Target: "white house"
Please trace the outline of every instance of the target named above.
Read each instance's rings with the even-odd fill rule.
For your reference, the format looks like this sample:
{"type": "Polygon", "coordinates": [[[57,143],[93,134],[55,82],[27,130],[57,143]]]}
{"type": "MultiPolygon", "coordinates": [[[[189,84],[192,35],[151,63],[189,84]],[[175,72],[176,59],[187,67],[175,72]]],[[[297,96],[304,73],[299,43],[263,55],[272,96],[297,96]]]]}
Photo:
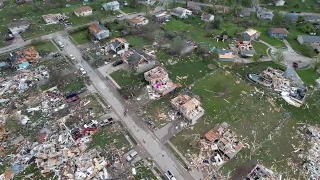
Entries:
{"type": "Polygon", "coordinates": [[[88,16],[92,15],[92,8],[88,6],[84,6],[80,8],[75,10],[74,13],[77,17],[81,17],[88,16]]]}
{"type": "Polygon", "coordinates": [[[105,10],[117,11],[120,10],[120,3],[117,1],[111,1],[113,2],[103,3],[102,6],[104,9],[105,10]]]}
{"type": "Polygon", "coordinates": [[[170,13],[170,14],[179,18],[187,18],[189,14],[190,16],[192,13],[192,11],[186,9],[181,7],[177,7],[177,8],[172,9],[170,13]]]}
{"type": "Polygon", "coordinates": [[[141,26],[145,25],[149,23],[149,20],[147,18],[140,15],[138,16],[133,18],[129,20],[129,23],[133,26],[141,26]]]}
{"type": "Polygon", "coordinates": [[[203,13],[201,16],[201,20],[208,22],[215,20],[214,19],[214,15],[212,15],[207,13],[203,13]]]}
{"type": "Polygon", "coordinates": [[[116,38],[112,39],[109,43],[109,46],[110,50],[121,56],[127,51],[128,51],[129,47],[129,43],[123,38],[116,38]]]}

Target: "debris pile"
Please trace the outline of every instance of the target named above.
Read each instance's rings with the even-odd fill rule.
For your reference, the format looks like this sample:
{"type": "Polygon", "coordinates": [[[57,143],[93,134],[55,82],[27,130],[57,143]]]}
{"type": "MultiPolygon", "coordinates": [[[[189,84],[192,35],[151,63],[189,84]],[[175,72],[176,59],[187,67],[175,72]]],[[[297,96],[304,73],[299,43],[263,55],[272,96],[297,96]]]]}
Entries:
{"type": "Polygon", "coordinates": [[[62,94],[58,89],[56,86],[47,90],[42,93],[44,101],[42,103],[42,108],[43,112],[48,113],[52,112],[56,112],[67,107],[67,105],[64,100],[65,100],[64,96],[62,94]]]}
{"type": "Polygon", "coordinates": [[[259,74],[248,74],[248,78],[253,81],[266,87],[274,90],[275,92],[280,93],[282,98],[288,103],[294,106],[299,107],[304,103],[307,91],[307,89],[303,82],[300,78],[296,72],[292,67],[288,67],[286,71],[284,72],[280,70],[274,69],[270,67],[269,66],[266,70],[259,74]]]}
{"type": "Polygon", "coordinates": [[[168,74],[166,70],[159,66],[158,66],[144,73],[144,76],[145,80],[149,82],[151,84],[147,86],[147,88],[150,100],[151,99],[156,99],[169,93],[173,91],[177,87],[179,87],[179,85],[172,82],[172,80],[170,79],[168,74]]]}
{"type": "Polygon", "coordinates": [[[198,119],[204,115],[204,109],[199,105],[201,105],[199,101],[195,98],[193,98],[187,95],[183,94],[181,95],[180,95],[171,100],[171,104],[173,107],[175,109],[181,113],[186,119],[190,121],[193,126],[197,121],[198,119]]]}
{"type": "Polygon", "coordinates": [[[263,180],[280,180],[281,178],[281,176],[276,175],[272,170],[268,169],[262,165],[261,164],[257,164],[251,171],[247,176],[246,180],[258,180],[256,179],[263,180]]]}
{"type": "Polygon", "coordinates": [[[17,92],[21,93],[32,87],[36,86],[41,81],[49,78],[49,74],[47,68],[43,66],[41,66],[36,69],[32,70],[26,70],[26,69],[19,71],[16,75],[8,77],[2,78],[0,78],[0,95],[9,94],[17,91],[17,92]]]}
{"type": "Polygon", "coordinates": [[[308,126],[305,128],[305,136],[306,134],[309,138],[310,147],[309,148],[305,155],[304,160],[306,162],[308,162],[304,164],[304,169],[306,170],[306,174],[309,176],[308,179],[319,179],[320,177],[320,128],[318,127],[312,126],[308,126]]]}
{"type": "Polygon", "coordinates": [[[235,134],[231,130],[227,129],[230,126],[225,122],[219,125],[214,128],[205,134],[205,139],[200,140],[200,151],[199,155],[194,155],[196,154],[191,155],[191,165],[192,165],[199,169],[205,169],[203,168],[209,169],[213,171],[217,171],[224,164],[231,159],[236,156],[237,153],[243,148],[243,144],[238,140],[235,134]]]}

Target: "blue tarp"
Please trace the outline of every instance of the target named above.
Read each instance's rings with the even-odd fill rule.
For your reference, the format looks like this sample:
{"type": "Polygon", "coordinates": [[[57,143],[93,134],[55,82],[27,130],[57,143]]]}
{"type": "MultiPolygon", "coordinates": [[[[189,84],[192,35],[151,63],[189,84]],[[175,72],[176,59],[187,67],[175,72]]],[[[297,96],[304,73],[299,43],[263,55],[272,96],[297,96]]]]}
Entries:
{"type": "Polygon", "coordinates": [[[28,63],[30,62],[25,61],[27,62],[24,62],[18,65],[18,70],[26,69],[30,64],[28,63]]]}

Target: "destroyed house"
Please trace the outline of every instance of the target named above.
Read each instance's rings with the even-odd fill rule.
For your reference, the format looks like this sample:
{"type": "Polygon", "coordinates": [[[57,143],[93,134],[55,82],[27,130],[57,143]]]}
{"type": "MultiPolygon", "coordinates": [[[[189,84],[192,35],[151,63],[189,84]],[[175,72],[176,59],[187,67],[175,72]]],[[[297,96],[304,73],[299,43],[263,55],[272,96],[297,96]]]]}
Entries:
{"type": "Polygon", "coordinates": [[[155,66],[155,56],[150,53],[147,53],[143,51],[137,51],[132,49],[127,51],[122,55],[122,60],[126,63],[133,67],[136,71],[136,72],[141,73],[149,70],[155,66]]]}
{"type": "Polygon", "coordinates": [[[279,179],[274,176],[274,172],[266,168],[262,165],[261,164],[257,164],[251,171],[247,176],[246,180],[258,180],[256,179],[263,180],[275,180],[279,179]]]}
{"type": "Polygon", "coordinates": [[[145,25],[149,23],[149,20],[145,17],[139,15],[139,16],[133,18],[128,21],[131,26],[141,26],[145,25]]]}
{"type": "Polygon", "coordinates": [[[153,21],[159,22],[163,23],[162,22],[168,21],[171,17],[171,14],[167,11],[162,11],[160,12],[154,13],[153,17],[153,21]]]}
{"type": "Polygon", "coordinates": [[[222,155],[228,159],[232,159],[243,147],[243,144],[239,141],[235,135],[231,130],[227,129],[230,126],[226,123],[222,123],[221,125],[218,125],[214,128],[205,134],[205,138],[212,143],[217,146],[217,148],[222,154],[220,155],[222,155]]]}
{"type": "Polygon", "coordinates": [[[180,95],[171,100],[171,103],[174,109],[178,110],[186,119],[190,121],[192,125],[195,124],[198,119],[204,115],[204,109],[199,105],[201,105],[199,101],[198,100],[187,95],[183,95],[185,94],[181,95],[180,95]]]}
{"type": "Polygon", "coordinates": [[[7,25],[8,29],[13,35],[22,33],[26,31],[30,26],[30,22],[26,21],[14,21],[12,22],[7,25]]]}
{"type": "Polygon", "coordinates": [[[10,53],[11,66],[15,68],[18,68],[19,65],[27,62],[32,64],[38,62],[39,58],[39,54],[33,46],[28,48],[27,48],[23,50],[19,50],[12,53],[10,53]]]}
{"type": "Polygon", "coordinates": [[[121,55],[125,53],[127,50],[128,52],[129,47],[129,43],[123,38],[116,38],[112,39],[109,43],[109,49],[115,53],[119,55],[121,55]]]}
{"type": "Polygon", "coordinates": [[[169,77],[167,72],[166,71],[166,70],[161,67],[158,66],[144,73],[144,77],[146,81],[148,81],[154,91],[162,96],[163,96],[171,92],[177,87],[176,84],[173,83],[169,77]]]}

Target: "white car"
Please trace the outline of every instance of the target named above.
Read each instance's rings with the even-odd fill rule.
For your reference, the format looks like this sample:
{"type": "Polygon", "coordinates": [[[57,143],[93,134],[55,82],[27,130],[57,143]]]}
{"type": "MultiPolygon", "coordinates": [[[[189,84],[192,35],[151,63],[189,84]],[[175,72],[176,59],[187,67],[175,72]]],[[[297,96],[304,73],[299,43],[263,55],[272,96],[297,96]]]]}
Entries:
{"type": "Polygon", "coordinates": [[[176,179],[173,174],[169,169],[168,171],[164,173],[167,179],[170,180],[176,180],[176,179]]]}
{"type": "Polygon", "coordinates": [[[64,47],[64,43],[63,45],[62,41],[59,41],[59,45],[62,49],[64,47]]]}
{"type": "Polygon", "coordinates": [[[121,18],[125,15],[122,14],[120,14],[116,16],[118,17],[116,18],[121,18]]]}
{"type": "Polygon", "coordinates": [[[70,56],[71,60],[75,60],[76,59],[72,54],[68,55],[70,56]]]}
{"type": "Polygon", "coordinates": [[[131,159],[133,159],[138,155],[136,151],[133,151],[133,152],[129,154],[126,158],[126,160],[129,162],[133,160],[131,159]]]}
{"type": "Polygon", "coordinates": [[[84,68],[81,68],[79,69],[82,75],[86,75],[87,73],[84,68]]]}

